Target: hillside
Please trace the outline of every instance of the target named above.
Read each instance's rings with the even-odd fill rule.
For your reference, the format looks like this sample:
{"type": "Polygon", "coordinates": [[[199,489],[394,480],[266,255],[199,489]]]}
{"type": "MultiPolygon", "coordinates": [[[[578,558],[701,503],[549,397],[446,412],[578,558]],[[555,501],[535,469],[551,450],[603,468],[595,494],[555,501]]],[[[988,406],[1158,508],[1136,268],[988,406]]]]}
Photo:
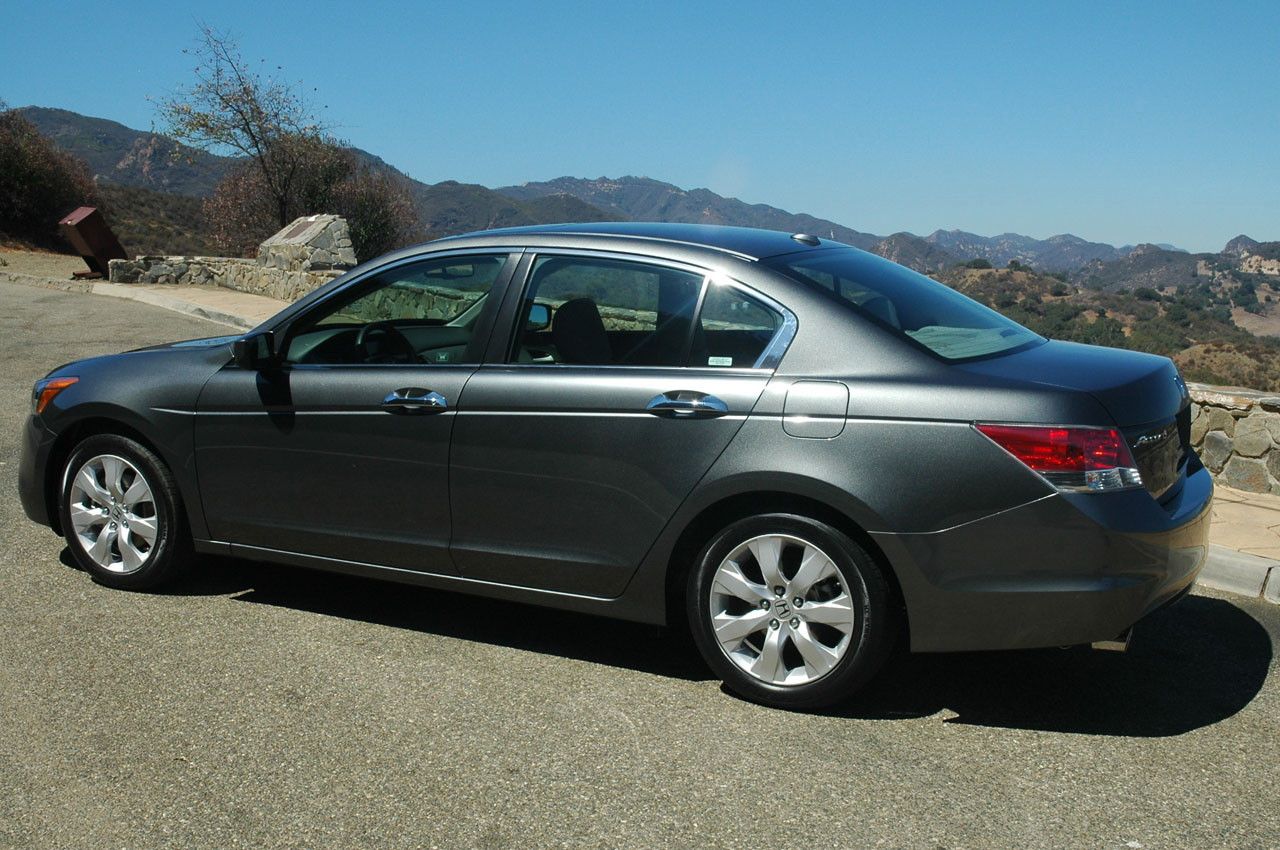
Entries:
{"type": "Polygon", "coordinates": [[[98,185],[104,201],[104,213],[126,252],[131,256],[146,254],[210,255],[216,252],[207,233],[201,208],[202,199],[190,196],[156,191],[144,188],[103,182],[98,185]]]}
{"type": "Polygon", "coordinates": [[[834,222],[804,214],[795,214],[764,204],[749,204],[735,198],[726,198],[706,189],[685,190],[671,184],[645,177],[626,176],[617,179],[604,177],[593,180],[569,177],[500,188],[496,190],[509,197],[525,201],[552,195],[569,195],[625,220],[677,222],[745,226],[795,232],[805,232],[868,249],[879,241],[880,237],[860,232],[834,222]]]}
{"type": "Polygon", "coordinates": [[[612,216],[571,196],[551,196],[523,201],[513,199],[479,185],[447,181],[433,185],[417,183],[410,188],[427,239],[492,228],[572,221],[617,220],[612,216]]]}
{"type": "Polygon", "coordinates": [[[1224,286],[1221,280],[1207,278],[1164,294],[1148,288],[1108,291],[1078,287],[1055,277],[1027,271],[952,268],[934,276],[942,282],[982,302],[1047,337],[1145,351],[1174,358],[1188,380],[1280,391],[1280,338],[1257,337],[1236,325],[1232,318],[1234,299],[1243,298],[1241,291],[1224,286]]]}
{"type": "Polygon", "coordinates": [[[1158,290],[1173,288],[1179,289],[1194,285],[1197,281],[1203,262],[1213,262],[1217,255],[1207,254],[1195,255],[1147,244],[1137,246],[1127,256],[1106,262],[1099,260],[1091,262],[1073,275],[1074,280],[1089,288],[1109,291],[1147,287],[1158,290]]]}
{"type": "MultiPolygon", "coordinates": [[[[130,253],[186,253],[188,247],[208,252],[198,198],[207,197],[237,159],[217,156],[181,145],[156,134],[132,129],[113,121],[85,116],[66,110],[27,106],[18,111],[61,148],[85,160],[110,202],[109,218],[130,253]]],[[[427,238],[493,227],[572,221],[593,221],[619,218],[569,195],[555,194],[519,202],[483,186],[447,181],[432,185],[411,179],[371,152],[352,148],[359,162],[374,169],[392,172],[407,182],[427,238]]]]}
{"type": "Polygon", "coordinates": [[[64,150],[84,160],[98,181],[198,197],[209,195],[235,161],[181,145],[157,134],[132,129],[113,121],[85,116],[67,110],[30,106],[16,110],[64,150]]]}
{"type": "MultiPolygon", "coordinates": [[[[1093,264],[1114,262],[1148,246],[1114,246],[1064,234],[1042,240],[1011,232],[989,237],[959,230],[937,230],[925,238],[902,232],[883,238],[827,219],[725,197],[706,189],[686,189],[646,177],[584,179],[571,177],[493,189],[447,182],[431,185],[407,177],[371,152],[352,148],[363,163],[397,173],[408,182],[422,217],[422,231],[434,236],[509,223],[530,224],[577,220],[644,220],[723,224],[812,233],[891,256],[919,270],[943,267],[952,256],[957,262],[981,257],[1002,268],[1011,260],[1043,270],[1073,272],[1093,264]]],[[[32,106],[18,110],[63,149],[85,160],[100,182],[197,197],[206,197],[236,160],[188,148],[151,132],[134,130],[116,122],[64,110],[32,106]]],[[[1173,246],[1156,246],[1173,253],[1173,246]]]]}
{"type": "Polygon", "coordinates": [[[994,266],[1003,267],[1011,261],[1049,271],[1070,271],[1081,267],[1092,261],[1106,261],[1118,259],[1126,255],[1131,248],[1117,248],[1109,244],[1092,242],[1070,234],[1062,234],[1042,240],[1015,233],[1007,233],[992,237],[986,237],[958,230],[943,231],[939,230],[924,238],[929,242],[963,259],[981,258],[990,261],[994,266]]]}
{"type": "Polygon", "coordinates": [[[922,238],[906,232],[891,235],[871,246],[870,251],[892,261],[926,274],[930,274],[962,262],[962,258],[922,238]]]}

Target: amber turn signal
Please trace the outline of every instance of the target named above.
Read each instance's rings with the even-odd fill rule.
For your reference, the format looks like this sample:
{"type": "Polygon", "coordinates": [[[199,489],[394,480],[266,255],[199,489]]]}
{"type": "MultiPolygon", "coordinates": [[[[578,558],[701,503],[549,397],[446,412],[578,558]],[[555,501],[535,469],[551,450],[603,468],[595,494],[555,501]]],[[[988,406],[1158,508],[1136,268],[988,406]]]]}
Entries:
{"type": "Polygon", "coordinates": [[[36,383],[33,394],[35,414],[41,414],[47,406],[58,394],[78,381],[78,377],[61,377],[59,378],[44,379],[36,383]]]}

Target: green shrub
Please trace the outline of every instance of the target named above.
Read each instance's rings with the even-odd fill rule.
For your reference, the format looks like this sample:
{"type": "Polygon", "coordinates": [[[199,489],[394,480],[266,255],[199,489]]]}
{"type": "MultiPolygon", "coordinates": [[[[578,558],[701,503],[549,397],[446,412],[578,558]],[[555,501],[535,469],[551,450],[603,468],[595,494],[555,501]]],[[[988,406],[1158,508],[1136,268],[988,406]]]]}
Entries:
{"type": "Polygon", "coordinates": [[[99,206],[100,199],[86,163],[59,150],[24,117],[0,103],[0,233],[48,248],[65,248],[58,231],[58,221],[79,206],[99,206]]]}

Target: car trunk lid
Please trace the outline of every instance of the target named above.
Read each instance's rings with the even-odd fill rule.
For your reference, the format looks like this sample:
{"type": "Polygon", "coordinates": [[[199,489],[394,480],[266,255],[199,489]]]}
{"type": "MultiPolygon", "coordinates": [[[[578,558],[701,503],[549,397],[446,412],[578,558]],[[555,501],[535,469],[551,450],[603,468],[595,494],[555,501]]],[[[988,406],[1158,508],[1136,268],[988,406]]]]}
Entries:
{"type": "MultiPolygon", "coordinates": [[[[956,367],[974,374],[1000,379],[1025,381],[1089,393],[1110,413],[1131,448],[1146,489],[1157,499],[1170,494],[1183,475],[1190,453],[1190,398],[1174,364],[1168,358],[1144,353],[1051,340],[1043,345],[1006,356],[969,363],[956,367]]],[[[1104,423],[1055,423],[1075,425],[1092,425],[1104,423]]]]}

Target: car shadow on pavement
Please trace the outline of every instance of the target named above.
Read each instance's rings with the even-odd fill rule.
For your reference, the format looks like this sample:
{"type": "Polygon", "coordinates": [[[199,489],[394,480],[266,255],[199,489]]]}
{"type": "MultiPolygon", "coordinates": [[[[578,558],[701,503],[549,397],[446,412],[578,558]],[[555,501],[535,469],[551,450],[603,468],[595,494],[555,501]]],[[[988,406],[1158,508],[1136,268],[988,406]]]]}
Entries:
{"type": "MultiPolygon", "coordinates": [[[[167,584],[157,592],[170,596],[211,596],[226,595],[246,590],[253,587],[259,573],[259,565],[252,562],[214,556],[196,555],[190,569],[177,581],[167,584]]],[[[65,566],[81,572],[86,572],[75,559],[68,547],[64,546],[59,553],[59,561],[65,566]]]]}
{"type": "MultiPolygon", "coordinates": [[[[252,569],[251,584],[233,600],[284,607],[337,617],[569,658],[686,680],[708,680],[714,678],[685,636],[661,627],[393,583],[363,579],[284,566],[246,562],[252,569]]],[[[237,562],[217,558],[219,568],[235,571],[237,562]]]]}
{"type": "MultiPolygon", "coordinates": [[[[949,713],[945,723],[1127,737],[1175,736],[1219,722],[1246,708],[1262,688],[1274,657],[1271,635],[1251,614],[1225,599],[1190,596],[1140,622],[1127,653],[1075,648],[1024,651],[913,655],[900,651],[880,676],[854,700],[825,714],[853,719],[899,721],[949,713]]],[[[714,679],[684,632],[539,607],[237,559],[201,556],[199,564],[181,581],[163,591],[172,595],[223,595],[239,601],[270,605],[531,651],[693,681],[714,679]]],[[[59,559],[70,568],[80,568],[65,548],[59,559]]]]}
{"type": "Polygon", "coordinates": [[[931,716],[943,710],[956,713],[945,722],[971,725],[1113,736],[1154,737],[1178,735],[1228,719],[1249,704],[1262,687],[1274,657],[1270,634],[1252,615],[1226,600],[1191,595],[1142,621],[1135,629],[1129,650],[1123,653],[1080,648],[980,653],[901,655],[893,659],[889,668],[863,694],[834,713],[851,718],[884,719],[931,716]]]}

